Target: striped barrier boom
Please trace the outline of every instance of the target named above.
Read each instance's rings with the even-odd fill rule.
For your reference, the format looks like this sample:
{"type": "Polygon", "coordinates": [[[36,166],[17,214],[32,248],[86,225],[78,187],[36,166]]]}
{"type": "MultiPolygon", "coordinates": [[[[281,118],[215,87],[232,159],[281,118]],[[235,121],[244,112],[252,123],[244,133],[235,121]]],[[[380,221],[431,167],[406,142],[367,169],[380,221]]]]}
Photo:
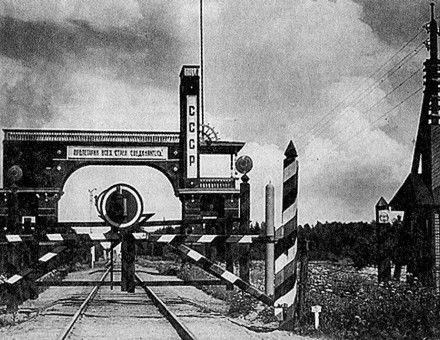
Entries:
{"type": "Polygon", "coordinates": [[[27,268],[22,270],[17,274],[13,275],[3,282],[11,287],[21,282],[30,275],[35,273],[57,257],[57,256],[68,248],[65,246],[59,246],[40,257],[35,267],[33,268],[27,268]]]}
{"type": "Polygon", "coordinates": [[[178,251],[188,259],[195,264],[214,276],[227,282],[230,283],[264,303],[271,306],[273,305],[273,300],[262,292],[248,283],[238,277],[234,274],[224,269],[208,259],[200,253],[195,251],[187,246],[182,244],[173,244],[172,242],[171,246],[178,251]]]}
{"type": "Polygon", "coordinates": [[[298,169],[297,152],[291,140],[285,152],[285,157],[283,165],[283,186],[282,209],[282,223],[279,227],[275,229],[275,238],[279,240],[275,245],[275,288],[274,297],[275,315],[280,320],[286,321],[294,318],[296,311],[298,290],[297,265],[297,205],[298,183],[298,169]]]}
{"type": "MultiPolygon", "coordinates": [[[[221,218],[213,216],[206,216],[200,219],[180,220],[145,220],[140,222],[139,225],[146,228],[150,227],[173,226],[178,226],[186,224],[189,225],[201,224],[231,222],[238,222],[241,220],[235,217],[221,218]]],[[[57,227],[65,229],[76,228],[97,228],[108,227],[110,226],[103,221],[99,221],[95,222],[58,222],[57,227]]]]}
{"type": "Polygon", "coordinates": [[[66,243],[71,242],[90,243],[105,242],[117,242],[121,240],[118,234],[105,233],[93,233],[89,234],[67,233],[62,234],[58,233],[53,234],[37,235],[28,234],[24,235],[16,235],[12,234],[4,235],[0,237],[0,244],[11,243],[37,242],[44,243],[51,243],[62,242],[66,243]]]}
{"type": "Polygon", "coordinates": [[[139,241],[143,240],[146,241],[162,243],[182,243],[203,244],[207,244],[217,242],[229,243],[246,244],[254,243],[259,242],[265,242],[266,238],[258,235],[226,235],[206,234],[202,235],[194,234],[183,235],[177,234],[162,234],[140,233],[133,233],[134,238],[139,241]]]}
{"type": "MultiPolygon", "coordinates": [[[[174,234],[156,234],[145,232],[136,232],[132,234],[136,241],[167,243],[175,242],[180,243],[205,244],[218,242],[242,244],[248,244],[260,242],[266,242],[268,238],[257,235],[228,235],[206,234],[190,234],[186,235],[174,234]]],[[[74,242],[83,244],[105,242],[117,242],[121,241],[121,237],[115,233],[93,233],[89,234],[67,233],[64,234],[56,233],[54,234],[46,234],[41,236],[31,235],[5,235],[0,239],[0,243],[19,243],[28,242],[55,243],[59,242],[64,243],[74,242]]]]}

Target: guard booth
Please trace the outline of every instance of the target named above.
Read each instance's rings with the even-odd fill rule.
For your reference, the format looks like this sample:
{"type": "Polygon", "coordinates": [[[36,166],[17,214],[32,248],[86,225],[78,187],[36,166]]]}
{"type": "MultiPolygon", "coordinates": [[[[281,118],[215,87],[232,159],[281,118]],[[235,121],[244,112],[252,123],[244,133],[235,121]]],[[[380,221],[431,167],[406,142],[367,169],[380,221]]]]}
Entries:
{"type": "MultiPolygon", "coordinates": [[[[243,146],[244,142],[226,141],[219,140],[214,130],[201,122],[200,101],[200,83],[199,66],[183,66],[180,75],[180,131],[176,132],[55,130],[5,129],[3,144],[3,187],[0,191],[0,224],[4,233],[13,234],[33,233],[39,235],[50,233],[67,231],[66,224],[58,222],[58,203],[63,194],[63,187],[69,176],[79,168],[90,165],[140,165],[152,167],[163,173],[172,185],[175,195],[181,200],[183,225],[181,233],[191,233],[195,227],[189,221],[209,216],[213,217],[238,219],[240,209],[240,192],[235,167],[236,156],[243,146]],[[230,175],[226,177],[204,178],[200,176],[201,155],[229,155],[230,163],[230,175]]],[[[233,227],[232,223],[208,225],[207,228],[216,233],[230,233],[233,227]]],[[[1,270],[8,261],[17,264],[17,260],[8,259],[8,252],[3,249],[2,253],[7,257],[1,260],[1,270]]]]}

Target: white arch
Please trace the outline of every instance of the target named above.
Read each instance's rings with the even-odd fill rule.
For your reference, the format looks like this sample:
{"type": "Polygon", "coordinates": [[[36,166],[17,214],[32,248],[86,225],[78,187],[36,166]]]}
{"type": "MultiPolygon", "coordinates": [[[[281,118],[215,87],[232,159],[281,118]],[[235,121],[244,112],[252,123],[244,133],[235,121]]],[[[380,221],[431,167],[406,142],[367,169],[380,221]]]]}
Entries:
{"type": "Polygon", "coordinates": [[[181,219],[181,203],[174,193],[171,183],[164,174],[154,168],[142,166],[112,166],[91,165],[76,170],[67,180],[63,188],[64,193],[59,202],[59,222],[76,221],[100,221],[94,205],[90,208],[90,197],[89,190],[97,189],[92,193],[96,195],[116,183],[126,183],[136,188],[140,193],[144,201],[144,209],[146,213],[156,213],[151,220],[174,219],[181,219]]]}

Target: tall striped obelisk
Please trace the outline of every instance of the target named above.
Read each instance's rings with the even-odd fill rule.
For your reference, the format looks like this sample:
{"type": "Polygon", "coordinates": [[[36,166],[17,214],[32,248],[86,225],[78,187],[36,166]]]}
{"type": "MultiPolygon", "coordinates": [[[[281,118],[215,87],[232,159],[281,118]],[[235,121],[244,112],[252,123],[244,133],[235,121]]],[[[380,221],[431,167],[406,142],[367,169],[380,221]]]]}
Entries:
{"type": "Polygon", "coordinates": [[[275,231],[275,236],[277,240],[275,247],[275,292],[274,296],[275,314],[280,320],[287,321],[293,319],[296,313],[298,285],[297,272],[297,205],[298,183],[298,169],[297,152],[291,140],[285,152],[285,157],[283,167],[283,187],[282,210],[282,223],[275,231]]]}

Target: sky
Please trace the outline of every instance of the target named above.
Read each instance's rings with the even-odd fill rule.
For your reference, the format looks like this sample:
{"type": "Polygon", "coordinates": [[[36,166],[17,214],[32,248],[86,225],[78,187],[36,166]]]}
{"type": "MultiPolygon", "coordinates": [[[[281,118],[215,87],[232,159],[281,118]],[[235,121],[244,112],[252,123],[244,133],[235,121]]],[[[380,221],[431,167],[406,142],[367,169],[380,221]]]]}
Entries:
{"type": "MultiPolygon", "coordinates": [[[[428,53],[421,43],[428,37],[422,27],[429,19],[429,1],[415,0],[204,0],[204,68],[205,121],[215,128],[222,140],[235,140],[247,142],[241,153],[250,155],[255,166],[249,174],[251,186],[251,219],[256,222],[264,220],[264,186],[270,181],[275,185],[277,222],[280,223],[282,164],[284,150],[292,139],[298,151],[300,182],[298,209],[299,222],[313,224],[319,221],[371,221],[374,217],[374,205],[382,195],[389,201],[409,172],[422,95],[420,91],[412,95],[422,84],[422,64],[428,53]]],[[[199,64],[199,2],[195,0],[160,1],[156,0],[1,0],[0,6],[0,124],[2,128],[42,128],[112,130],[179,131],[178,77],[182,64],[199,64]]],[[[60,220],[83,220],[90,217],[89,190],[96,188],[98,192],[117,182],[126,182],[139,188],[146,201],[146,210],[156,213],[156,218],[179,218],[180,205],[165,177],[153,169],[134,167],[88,167],[79,170],[68,179],[60,203],[60,220]]],[[[206,172],[213,173],[214,162],[206,172]]]]}

